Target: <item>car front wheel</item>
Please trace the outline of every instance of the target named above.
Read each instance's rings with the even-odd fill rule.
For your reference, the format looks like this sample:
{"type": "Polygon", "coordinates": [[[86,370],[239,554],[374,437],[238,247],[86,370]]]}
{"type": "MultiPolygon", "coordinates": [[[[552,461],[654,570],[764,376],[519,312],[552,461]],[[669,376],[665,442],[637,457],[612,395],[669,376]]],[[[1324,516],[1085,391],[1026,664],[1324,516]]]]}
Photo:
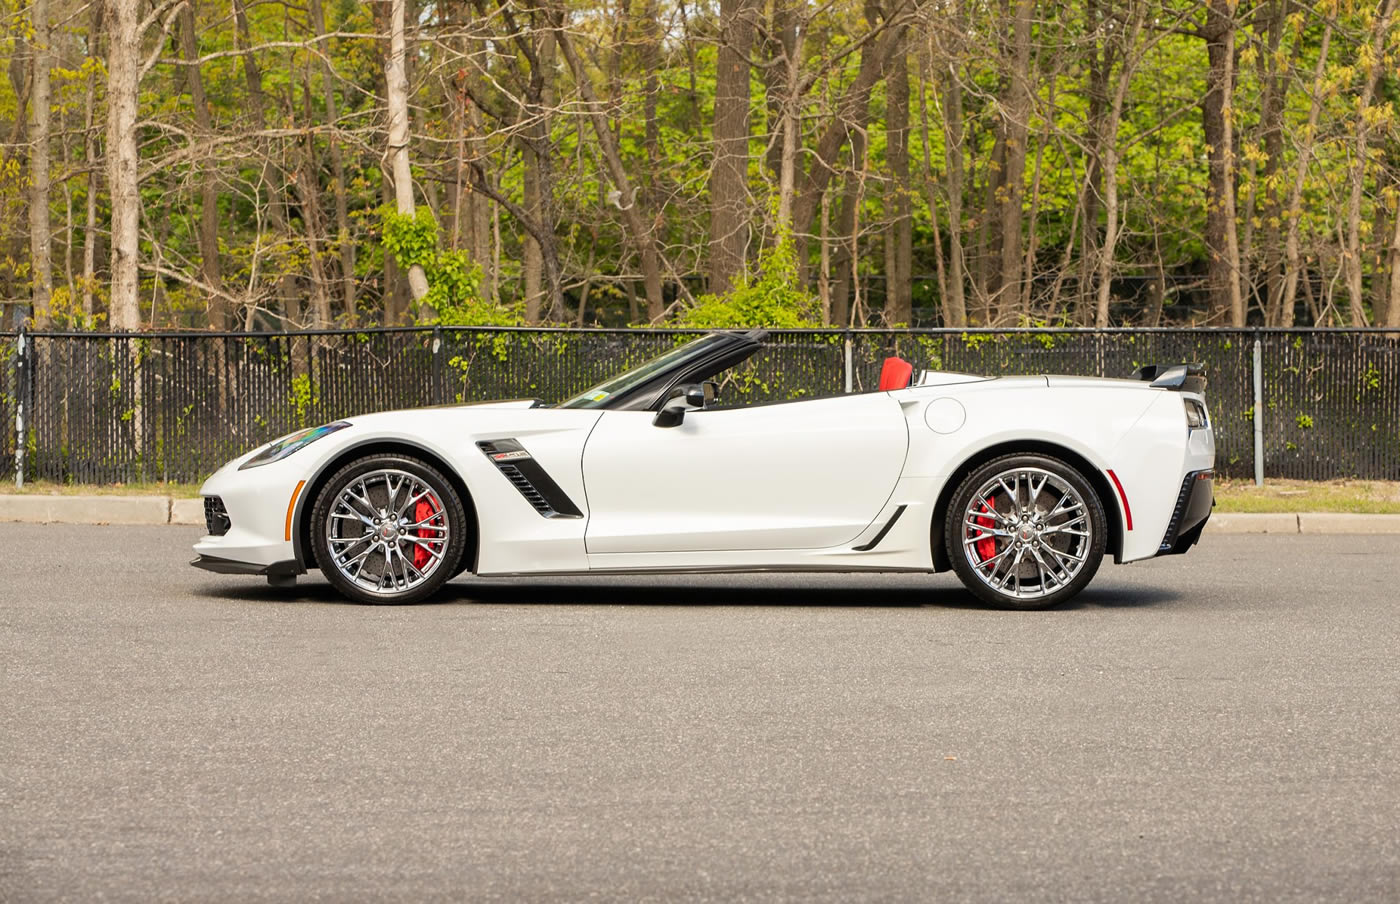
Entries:
{"type": "Polygon", "coordinates": [[[337,471],[320,491],[313,507],[311,533],[318,564],[329,582],[346,596],[358,602],[374,604],[402,604],[422,601],[440,589],[458,570],[465,544],[467,520],[461,499],[447,479],[431,465],[408,455],[371,455],[349,463],[337,471]]]}
{"type": "Polygon", "coordinates": [[[1089,583],[1100,565],[1106,546],[1106,517],[1101,503],[1091,484],[1077,469],[1058,459],[1040,454],[1016,454],[995,459],[966,476],[953,494],[944,531],[947,553],[956,573],[970,592],[987,603],[1003,608],[1026,609],[1049,607],[1075,596],[1089,583]]]}

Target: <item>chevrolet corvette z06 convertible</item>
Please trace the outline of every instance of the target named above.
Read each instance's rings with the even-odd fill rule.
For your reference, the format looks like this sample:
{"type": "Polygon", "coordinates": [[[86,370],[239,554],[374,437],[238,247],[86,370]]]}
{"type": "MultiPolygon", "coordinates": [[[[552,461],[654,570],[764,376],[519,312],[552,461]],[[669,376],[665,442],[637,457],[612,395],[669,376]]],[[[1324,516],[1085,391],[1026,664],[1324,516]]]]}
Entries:
{"type": "Polygon", "coordinates": [[[1091,580],[1106,554],[1119,563],[1185,552],[1197,542],[1211,510],[1214,440],[1198,365],[1147,366],[1133,380],[1046,376],[996,378],[914,369],[898,357],[885,360],[878,391],[746,406],[720,405],[717,380],[763,347],[763,331],[707,334],[555,406],[528,399],[369,414],[290,434],[226,464],[202,485],[208,533],[196,543],[194,565],[218,573],[263,575],[280,585],[315,567],[346,597],[364,603],[409,603],[426,599],[463,570],[484,576],[707,571],[954,571],[971,593],[994,606],[1031,609],[1074,597],[1091,580]]]}

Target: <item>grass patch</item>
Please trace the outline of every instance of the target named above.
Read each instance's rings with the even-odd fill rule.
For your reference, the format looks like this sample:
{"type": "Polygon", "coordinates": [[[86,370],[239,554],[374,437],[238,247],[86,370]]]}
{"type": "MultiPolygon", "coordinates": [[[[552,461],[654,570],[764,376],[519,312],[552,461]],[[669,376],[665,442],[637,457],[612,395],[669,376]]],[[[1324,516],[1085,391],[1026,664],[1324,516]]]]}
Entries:
{"type": "Polygon", "coordinates": [[[1220,480],[1215,483],[1216,511],[1224,513],[1265,513],[1328,512],[1378,514],[1383,513],[1391,514],[1400,513],[1400,482],[1351,480],[1313,481],[1266,480],[1264,487],[1256,487],[1252,481],[1220,480]]]}
{"type": "Polygon", "coordinates": [[[169,496],[177,498],[198,498],[199,484],[152,482],[138,482],[123,484],[65,484],[48,481],[26,481],[23,490],[16,490],[13,483],[0,484],[0,493],[19,493],[25,495],[128,495],[133,496],[146,495],[169,496]]]}

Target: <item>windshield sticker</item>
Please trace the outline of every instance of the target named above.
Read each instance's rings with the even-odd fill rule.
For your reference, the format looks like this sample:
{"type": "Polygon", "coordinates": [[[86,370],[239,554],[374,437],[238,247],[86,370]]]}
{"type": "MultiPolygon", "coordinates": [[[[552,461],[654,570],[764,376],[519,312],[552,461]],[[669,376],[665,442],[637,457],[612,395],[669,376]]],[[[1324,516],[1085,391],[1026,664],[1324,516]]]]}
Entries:
{"type": "Polygon", "coordinates": [[[602,391],[600,390],[589,395],[589,401],[602,401],[611,394],[606,391],[602,391]]]}

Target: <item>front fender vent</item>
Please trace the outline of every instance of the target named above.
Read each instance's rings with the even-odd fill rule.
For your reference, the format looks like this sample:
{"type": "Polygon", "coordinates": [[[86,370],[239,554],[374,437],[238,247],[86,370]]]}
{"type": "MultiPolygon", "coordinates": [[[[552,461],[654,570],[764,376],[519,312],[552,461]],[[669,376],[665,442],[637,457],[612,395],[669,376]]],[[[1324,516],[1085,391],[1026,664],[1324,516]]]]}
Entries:
{"type": "Polygon", "coordinates": [[[567,495],[521,444],[512,438],[502,440],[477,442],[478,447],[535,510],[544,518],[582,518],[582,513],[567,495]]]}

